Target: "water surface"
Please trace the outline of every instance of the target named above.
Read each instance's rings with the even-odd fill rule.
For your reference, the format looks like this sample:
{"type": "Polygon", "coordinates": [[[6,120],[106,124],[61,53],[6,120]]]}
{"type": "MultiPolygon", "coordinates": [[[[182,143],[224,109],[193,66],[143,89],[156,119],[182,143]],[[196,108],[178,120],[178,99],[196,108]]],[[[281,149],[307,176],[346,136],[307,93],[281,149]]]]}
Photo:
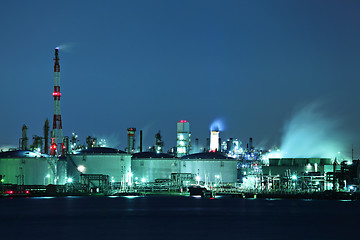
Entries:
{"type": "Polygon", "coordinates": [[[167,197],[152,196],[148,197],[68,197],[46,198],[0,198],[0,222],[1,238],[11,237],[17,239],[25,238],[29,239],[108,239],[232,239],[335,239],[358,238],[358,221],[360,214],[360,202],[350,201],[339,201],[279,200],[227,198],[206,199],[187,197],[167,197]]]}

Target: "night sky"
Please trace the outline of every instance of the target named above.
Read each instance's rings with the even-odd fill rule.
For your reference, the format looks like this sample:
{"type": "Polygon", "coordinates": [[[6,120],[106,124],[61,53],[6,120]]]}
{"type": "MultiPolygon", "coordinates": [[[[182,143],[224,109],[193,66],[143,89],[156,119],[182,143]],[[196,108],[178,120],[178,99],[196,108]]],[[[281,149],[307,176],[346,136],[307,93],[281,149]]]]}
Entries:
{"type": "MultiPolygon", "coordinates": [[[[53,68],[54,48],[60,45],[61,87],[61,107],[64,135],[78,134],[82,143],[88,135],[107,138],[111,146],[124,149],[126,145],[126,128],[135,127],[144,131],[144,146],[154,144],[154,135],[160,130],[167,150],[176,144],[176,121],[183,119],[189,120],[193,139],[198,138],[203,145],[209,135],[210,124],[219,118],[222,122],[222,138],[241,138],[245,147],[249,137],[253,137],[255,146],[264,147],[281,146],[287,124],[297,113],[315,105],[319,129],[329,120],[337,125],[327,129],[333,133],[324,136],[346,144],[350,153],[352,143],[356,152],[360,152],[360,114],[359,110],[360,68],[360,1],[317,1],[311,0],[287,1],[157,1],[25,1],[2,1],[0,8],[0,76],[1,80],[0,97],[1,118],[0,123],[0,146],[17,146],[23,123],[29,127],[28,136],[43,134],[43,127],[46,117],[52,122],[53,110],[53,68]]],[[[299,139],[299,144],[307,141],[306,136],[299,139]]],[[[312,120],[307,119],[303,122],[311,124],[312,120]]]]}

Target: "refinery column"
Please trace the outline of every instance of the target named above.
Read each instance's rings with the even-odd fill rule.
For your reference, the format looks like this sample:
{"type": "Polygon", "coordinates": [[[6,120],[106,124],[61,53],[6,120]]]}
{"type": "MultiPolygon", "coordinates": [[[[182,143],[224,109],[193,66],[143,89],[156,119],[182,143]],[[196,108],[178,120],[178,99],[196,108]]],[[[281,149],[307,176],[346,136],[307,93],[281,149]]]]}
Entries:
{"type": "Polygon", "coordinates": [[[61,118],[60,103],[60,99],[61,95],[60,90],[60,69],[58,52],[59,48],[55,48],[54,69],[54,91],[52,95],[53,95],[54,99],[54,110],[53,127],[51,139],[52,139],[51,148],[50,146],[52,156],[63,156],[64,154],[65,147],[63,141],[62,122],[61,118]]]}
{"type": "Polygon", "coordinates": [[[189,154],[189,153],[191,149],[191,135],[190,130],[189,121],[185,120],[181,120],[177,122],[177,157],[181,157],[189,154]]]}
{"type": "Polygon", "coordinates": [[[128,143],[127,152],[128,153],[130,154],[135,152],[135,136],[136,128],[127,128],[128,139],[128,143]]]}

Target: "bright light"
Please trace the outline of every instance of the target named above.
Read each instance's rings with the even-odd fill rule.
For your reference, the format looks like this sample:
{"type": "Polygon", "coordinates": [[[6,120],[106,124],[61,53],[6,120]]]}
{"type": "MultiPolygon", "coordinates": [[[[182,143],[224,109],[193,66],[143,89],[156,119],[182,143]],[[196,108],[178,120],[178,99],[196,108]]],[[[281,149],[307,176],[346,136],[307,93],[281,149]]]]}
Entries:
{"type": "Polygon", "coordinates": [[[137,196],[125,196],[125,198],[131,199],[139,197],[137,196]]]}
{"type": "Polygon", "coordinates": [[[199,175],[196,176],[196,181],[200,181],[200,179],[201,179],[199,175]]]}
{"type": "Polygon", "coordinates": [[[291,178],[293,179],[291,180],[297,180],[297,176],[295,175],[294,174],[291,178]]]}
{"type": "Polygon", "coordinates": [[[219,179],[221,177],[219,175],[215,175],[215,178],[219,179]]]}
{"type": "Polygon", "coordinates": [[[50,174],[48,174],[47,173],[46,178],[50,178],[50,174]]]}
{"type": "Polygon", "coordinates": [[[132,177],[133,175],[133,173],[131,172],[129,172],[129,177],[132,177]]]}
{"type": "Polygon", "coordinates": [[[177,153],[186,153],[186,148],[184,147],[178,147],[177,151],[179,152],[177,153]]]}
{"type": "Polygon", "coordinates": [[[217,130],[212,130],[210,136],[210,151],[218,151],[219,149],[219,131],[217,130]]]}
{"type": "Polygon", "coordinates": [[[110,182],[114,183],[116,181],[114,179],[110,182]]]}
{"type": "Polygon", "coordinates": [[[141,180],[142,183],[145,183],[146,181],[145,177],[144,179],[143,177],[141,180]]]}
{"type": "Polygon", "coordinates": [[[72,183],[73,181],[73,179],[71,178],[69,178],[67,179],[68,183],[72,183]]]}
{"type": "Polygon", "coordinates": [[[80,164],[77,168],[78,171],[82,173],[84,173],[86,169],[85,166],[81,165],[80,164]]]}

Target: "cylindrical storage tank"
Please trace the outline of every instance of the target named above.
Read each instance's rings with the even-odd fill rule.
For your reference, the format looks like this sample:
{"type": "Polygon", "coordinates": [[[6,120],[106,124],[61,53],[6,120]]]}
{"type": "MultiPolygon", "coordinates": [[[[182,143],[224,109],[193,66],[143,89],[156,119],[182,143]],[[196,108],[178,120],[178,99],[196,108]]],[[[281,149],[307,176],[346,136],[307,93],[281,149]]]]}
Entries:
{"type": "Polygon", "coordinates": [[[171,173],[180,173],[180,160],[174,156],[168,155],[170,154],[151,152],[144,152],[140,153],[133,154],[131,162],[134,181],[140,182],[142,179],[146,182],[154,182],[158,179],[166,179],[171,180],[171,173]]]}
{"type": "Polygon", "coordinates": [[[237,182],[237,160],[233,158],[228,157],[218,152],[206,152],[208,153],[203,153],[188,155],[181,158],[182,162],[180,166],[181,166],[181,173],[190,173],[194,174],[199,177],[200,181],[209,183],[226,183],[233,184],[237,182]]]}
{"type": "Polygon", "coordinates": [[[73,182],[80,182],[80,174],[97,174],[108,175],[111,182],[116,182],[129,183],[131,180],[131,154],[115,149],[111,148],[96,147],[82,150],[76,154],[67,155],[67,178],[71,178],[73,182]]]}
{"type": "Polygon", "coordinates": [[[24,150],[19,150],[15,151],[1,152],[0,155],[0,173],[3,177],[4,181],[3,183],[11,184],[28,185],[46,185],[54,183],[55,175],[52,167],[50,163],[51,158],[45,157],[38,153],[33,152],[24,150]]]}
{"type": "Polygon", "coordinates": [[[66,157],[60,157],[58,161],[57,162],[57,179],[56,184],[62,185],[66,183],[67,175],[67,161],[66,157]]]}

